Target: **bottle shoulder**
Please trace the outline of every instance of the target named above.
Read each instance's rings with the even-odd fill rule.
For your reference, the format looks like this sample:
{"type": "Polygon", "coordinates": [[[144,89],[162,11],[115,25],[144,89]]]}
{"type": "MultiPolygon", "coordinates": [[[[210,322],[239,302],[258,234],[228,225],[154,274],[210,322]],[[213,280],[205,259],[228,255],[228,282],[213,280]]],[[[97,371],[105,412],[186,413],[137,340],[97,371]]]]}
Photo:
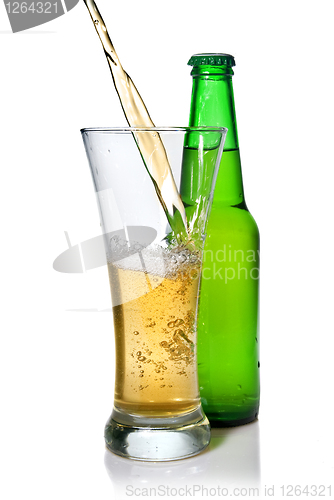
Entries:
{"type": "Polygon", "coordinates": [[[244,202],[234,206],[229,206],[223,205],[218,202],[213,204],[210,215],[209,222],[209,229],[212,231],[216,231],[220,232],[223,231],[227,232],[232,231],[238,231],[247,232],[258,238],[259,236],[259,229],[257,223],[244,202]]]}

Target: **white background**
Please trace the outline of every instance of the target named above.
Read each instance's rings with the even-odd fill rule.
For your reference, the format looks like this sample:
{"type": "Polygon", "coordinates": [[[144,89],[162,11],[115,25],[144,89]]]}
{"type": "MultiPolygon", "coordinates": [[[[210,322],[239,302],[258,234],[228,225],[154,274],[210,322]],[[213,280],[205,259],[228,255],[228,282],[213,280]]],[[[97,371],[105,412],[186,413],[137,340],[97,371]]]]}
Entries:
{"type": "Polygon", "coordinates": [[[124,494],[127,483],[141,488],[154,483],[179,487],[189,483],[217,487],[259,484],[260,474],[263,488],[275,485],[275,498],[282,492],[279,485],[330,485],[334,476],[333,443],[333,213],[332,208],[333,158],[333,48],[332,7],[330,1],[261,1],[133,0],[123,1],[102,0],[98,2],[119,56],[142,95],[156,125],[187,125],[191,90],[190,68],[186,64],[192,54],[200,52],[228,52],[236,57],[234,85],[246,199],[261,231],[261,357],[262,401],[259,422],[232,430],[215,433],[209,450],[199,457],[169,464],[148,465],[117,459],[104,451],[103,428],[112,408],[114,366],[112,323],[109,294],[106,267],[82,274],[64,274],[53,271],[53,260],[67,248],[66,230],[73,245],[99,234],[100,229],[93,187],[79,131],[84,126],[121,126],[125,122],[97,36],[83,2],[61,18],[22,33],[12,34],[4,5],[0,3],[1,111],[0,119],[1,197],[1,411],[0,415],[1,491],[3,499],[99,499],[130,498],[124,494]]]}

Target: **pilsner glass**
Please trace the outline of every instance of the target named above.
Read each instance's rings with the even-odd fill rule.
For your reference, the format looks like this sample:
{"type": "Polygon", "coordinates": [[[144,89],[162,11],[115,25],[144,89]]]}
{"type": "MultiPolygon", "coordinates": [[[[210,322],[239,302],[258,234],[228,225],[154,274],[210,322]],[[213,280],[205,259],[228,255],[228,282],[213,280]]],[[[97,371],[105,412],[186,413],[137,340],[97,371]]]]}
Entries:
{"type": "MultiPolygon", "coordinates": [[[[108,450],[124,457],[154,461],[184,458],[198,453],[206,447],[210,439],[210,426],[200,404],[197,371],[196,342],[196,318],[206,220],[211,204],[217,172],[222,152],[226,129],[210,127],[190,127],[186,128],[151,128],[85,129],[81,131],[96,191],[107,259],[112,301],[115,337],[116,367],[114,407],[105,429],[105,439],[108,450]],[[163,143],[176,185],[180,185],[181,166],[185,159],[192,162],[202,174],[204,188],[195,204],[185,208],[187,219],[187,231],[180,242],[181,235],[167,218],[163,205],[168,205],[171,193],[162,187],[161,194],[164,202],[159,201],[157,185],[150,176],[137,145],[145,142],[148,134],[159,135],[163,143]]],[[[175,221],[181,220],[174,209],[175,221]]]]}

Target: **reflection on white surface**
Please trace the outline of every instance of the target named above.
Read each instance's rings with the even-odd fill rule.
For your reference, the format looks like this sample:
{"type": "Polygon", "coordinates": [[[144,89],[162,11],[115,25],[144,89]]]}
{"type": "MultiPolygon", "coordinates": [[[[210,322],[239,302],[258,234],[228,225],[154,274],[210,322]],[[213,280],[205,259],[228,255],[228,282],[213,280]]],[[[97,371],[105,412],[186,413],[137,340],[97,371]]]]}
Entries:
{"type": "MultiPolygon", "coordinates": [[[[232,492],[233,488],[260,488],[260,464],[259,421],[248,424],[232,428],[212,429],[212,435],[209,447],[202,453],[197,456],[183,460],[168,462],[151,462],[135,461],[119,457],[108,451],[105,454],[105,465],[113,486],[115,498],[120,499],[124,498],[145,496],[144,488],[152,489],[149,496],[154,497],[154,487],[157,497],[164,496],[168,497],[167,488],[174,488],[173,493],[182,488],[189,487],[188,496],[206,496],[216,490],[218,496],[218,488],[227,488],[232,492]]],[[[179,497],[186,496],[186,491],[182,490],[179,497]]]]}

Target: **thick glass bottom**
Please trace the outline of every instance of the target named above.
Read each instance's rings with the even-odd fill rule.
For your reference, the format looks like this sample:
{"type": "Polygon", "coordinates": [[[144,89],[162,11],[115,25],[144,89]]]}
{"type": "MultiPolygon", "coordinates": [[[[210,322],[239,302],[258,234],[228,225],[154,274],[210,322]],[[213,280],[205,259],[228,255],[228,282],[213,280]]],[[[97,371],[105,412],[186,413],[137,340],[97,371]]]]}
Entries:
{"type": "Polygon", "coordinates": [[[114,407],[112,414],[105,427],[105,439],[107,449],[120,456],[136,460],[155,461],[164,461],[181,459],[195,455],[199,453],[206,448],[210,440],[210,425],[200,406],[194,411],[177,417],[167,418],[153,418],[127,414],[114,407]]]}

